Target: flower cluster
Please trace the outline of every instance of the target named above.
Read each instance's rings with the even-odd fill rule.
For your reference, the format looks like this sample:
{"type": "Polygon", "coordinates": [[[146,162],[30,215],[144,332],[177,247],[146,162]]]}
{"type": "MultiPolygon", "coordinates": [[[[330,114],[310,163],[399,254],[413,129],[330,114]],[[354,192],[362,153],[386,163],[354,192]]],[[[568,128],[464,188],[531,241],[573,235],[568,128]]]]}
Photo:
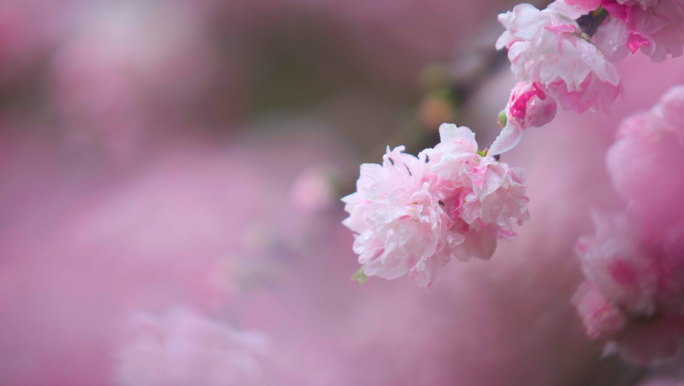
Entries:
{"type": "MultiPolygon", "coordinates": [[[[557,0],[542,11],[529,4],[518,4],[512,11],[499,15],[499,20],[506,30],[498,39],[496,45],[497,49],[507,48],[512,70],[517,80],[534,87],[541,99],[548,94],[565,110],[572,110],[579,113],[589,110],[600,110],[609,111],[622,90],[620,77],[613,63],[621,60],[630,52],[640,50],[656,62],[662,62],[668,56],[677,57],[682,55],[684,43],[684,0],[557,0]]],[[[508,125],[493,148],[502,153],[511,149],[518,143],[526,126],[518,122],[517,126],[508,125]]],[[[548,111],[541,112],[537,106],[509,103],[506,108],[506,116],[510,122],[511,117],[520,114],[519,106],[527,107],[527,114],[544,116],[542,125],[553,119],[550,106],[548,111]]]]}
{"type": "Polygon", "coordinates": [[[595,215],[596,235],[581,238],[575,246],[586,278],[573,299],[590,338],[607,343],[607,349],[619,352],[624,359],[643,364],[650,364],[671,358],[676,354],[678,342],[684,335],[684,219],[684,178],[680,175],[684,162],[684,108],[684,85],[671,88],[650,111],[637,114],[625,120],[620,127],[617,140],[607,154],[608,167],[615,189],[629,204],[625,211],[609,215],[595,215]]]}
{"type": "Polygon", "coordinates": [[[487,259],[493,255],[498,239],[510,239],[516,236],[512,229],[512,218],[520,224],[528,219],[525,174],[523,169],[512,168],[484,152],[479,152],[474,133],[468,128],[444,123],[440,128],[441,141],[435,148],[422,151],[417,157],[403,153],[403,146],[387,151],[382,164],[362,164],[356,192],[343,198],[349,217],[342,222],[355,233],[354,251],[358,254],[365,275],[393,279],[409,273],[419,287],[430,288],[438,278],[439,270],[452,258],[467,260],[473,257],[487,259]]]}
{"type": "Polygon", "coordinates": [[[529,4],[519,4],[510,12],[499,15],[499,20],[507,30],[501,35],[496,44],[497,49],[507,48],[512,70],[517,80],[535,82],[542,87],[566,110],[571,109],[579,113],[589,110],[609,110],[622,89],[619,75],[615,66],[604,57],[594,44],[587,40],[578,23],[572,18],[561,11],[554,3],[544,10],[540,10],[529,4]]]}

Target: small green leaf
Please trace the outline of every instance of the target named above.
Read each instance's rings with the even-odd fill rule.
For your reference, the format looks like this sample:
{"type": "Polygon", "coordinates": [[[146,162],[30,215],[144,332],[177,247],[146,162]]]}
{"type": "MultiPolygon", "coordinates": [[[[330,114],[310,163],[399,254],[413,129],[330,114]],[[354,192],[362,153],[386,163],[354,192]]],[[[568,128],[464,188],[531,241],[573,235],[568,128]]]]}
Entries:
{"type": "Polygon", "coordinates": [[[483,150],[477,152],[477,154],[483,157],[485,157],[487,154],[488,149],[487,148],[483,150]]]}
{"type": "Polygon", "coordinates": [[[502,128],[506,126],[507,122],[507,118],[505,109],[500,112],[497,119],[498,123],[502,128]]]}
{"type": "Polygon", "coordinates": [[[364,272],[364,268],[363,266],[349,279],[353,281],[358,281],[360,286],[361,285],[365,283],[364,282],[368,279],[368,275],[367,277],[364,272]]]}

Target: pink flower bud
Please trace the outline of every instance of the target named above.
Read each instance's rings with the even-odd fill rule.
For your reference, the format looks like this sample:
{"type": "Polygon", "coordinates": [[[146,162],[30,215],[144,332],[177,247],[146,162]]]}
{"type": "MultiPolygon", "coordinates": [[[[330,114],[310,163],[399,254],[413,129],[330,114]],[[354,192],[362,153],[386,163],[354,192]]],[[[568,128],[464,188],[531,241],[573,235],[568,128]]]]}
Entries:
{"type": "Polygon", "coordinates": [[[507,119],[514,125],[519,128],[524,129],[531,126],[540,127],[552,121],[555,116],[557,108],[556,101],[544,91],[542,87],[535,82],[520,82],[514,87],[509,101],[506,107],[507,119]]]}
{"type": "Polygon", "coordinates": [[[543,87],[535,82],[518,82],[512,91],[510,99],[506,106],[505,111],[506,120],[499,118],[499,123],[505,125],[500,134],[492,144],[489,150],[488,154],[492,156],[504,153],[515,147],[521,139],[525,129],[531,126],[540,127],[550,122],[555,116],[557,108],[557,104],[553,97],[544,91],[543,87]]]}

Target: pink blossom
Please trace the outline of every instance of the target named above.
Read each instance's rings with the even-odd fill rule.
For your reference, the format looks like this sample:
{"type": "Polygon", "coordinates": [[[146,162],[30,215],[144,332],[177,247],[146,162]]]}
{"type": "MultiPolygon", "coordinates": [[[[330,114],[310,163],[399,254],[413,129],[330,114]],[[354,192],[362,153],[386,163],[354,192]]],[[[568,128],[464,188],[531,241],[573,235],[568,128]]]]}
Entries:
{"type": "Polygon", "coordinates": [[[643,220],[638,214],[629,211],[608,215],[594,215],[597,235],[581,238],[576,247],[587,281],[581,285],[573,298],[573,302],[583,320],[587,334],[592,339],[607,343],[606,352],[617,352],[626,360],[644,365],[648,365],[671,359],[676,355],[678,342],[684,334],[683,294],[684,264],[683,254],[684,232],[671,232],[659,240],[655,240],[642,229],[643,220]]]}
{"type": "Polygon", "coordinates": [[[359,256],[359,263],[364,264],[364,273],[368,276],[377,276],[387,279],[393,279],[411,272],[419,286],[429,288],[436,280],[437,270],[447,263],[455,247],[464,241],[464,236],[452,227],[452,222],[437,196],[431,187],[432,181],[427,164],[428,159],[423,153],[420,159],[403,152],[404,147],[398,147],[383,156],[383,165],[373,164],[362,164],[356,192],[344,198],[345,210],[351,215],[342,223],[355,232],[354,250],[359,256]]]}
{"type": "Polygon", "coordinates": [[[117,384],[124,386],[206,385],[247,384],[260,374],[256,355],[265,351],[267,346],[266,338],[258,333],[238,331],[224,324],[207,318],[185,308],[175,308],[161,318],[144,312],[134,314],[130,317],[131,339],[118,354],[119,364],[116,375],[117,384]]]}
{"type": "Polygon", "coordinates": [[[508,48],[508,55],[514,75],[520,81],[534,81],[544,87],[565,110],[571,109],[579,113],[589,110],[609,110],[622,89],[618,72],[612,63],[606,60],[594,45],[581,36],[581,28],[572,18],[551,8],[541,11],[528,4],[519,4],[512,11],[499,15],[499,20],[507,30],[499,38],[496,44],[497,49],[508,48]]]}
{"type": "MultiPolygon", "coordinates": [[[[626,211],[612,215],[595,215],[596,235],[581,238],[576,247],[585,276],[593,283],[607,302],[620,309],[627,319],[627,325],[621,334],[613,338],[608,347],[630,361],[642,364],[652,364],[672,358],[676,354],[678,342],[684,334],[684,232],[682,193],[684,189],[682,144],[684,93],[684,86],[675,86],[669,90],[651,110],[635,114],[621,123],[616,141],[607,153],[607,166],[617,193],[629,204],[626,211]]],[[[600,321],[592,321],[578,305],[591,338],[600,321]]]]}
{"type": "Polygon", "coordinates": [[[611,61],[618,61],[623,59],[629,52],[634,53],[638,50],[647,55],[655,62],[661,62],[665,60],[668,54],[674,58],[682,55],[684,43],[684,3],[680,0],[664,1],[629,2],[624,6],[614,3],[615,7],[604,6],[611,14],[598,29],[592,40],[611,61]]]}
{"type": "Polygon", "coordinates": [[[494,247],[485,247],[486,244],[495,245],[497,238],[509,239],[517,235],[512,231],[511,218],[516,219],[519,225],[530,218],[527,209],[528,199],[525,195],[526,186],[524,169],[512,168],[505,163],[497,161],[493,156],[483,156],[478,153],[474,134],[468,127],[457,127],[452,124],[443,124],[440,128],[441,142],[433,149],[427,150],[431,165],[430,170],[436,173],[445,183],[440,193],[452,214],[457,211],[466,231],[466,241],[462,247],[461,259],[473,257],[489,258],[494,251],[494,247]],[[479,247],[470,249],[470,243],[476,240],[479,247]],[[459,201],[453,200],[455,194],[459,197],[459,201]],[[486,253],[477,253],[477,251],[486,251],[486,253]]]}
{"type": "Polygon", "coordinates": [[[627,24],[619,18],[609,15],[598,28],[591,41],[597,46],[599,50],[606,58],[612,62],[617,62],[622,60],[630,53],[630,49],[626,46],[630,33],[627,24]]]}
{"type": "Polygon", "coordinates": [[[657,116],[662,117],[664,124],[663,130],[675,133],[677,136],[679,145],[684,147],[684,85],[677,85],[670,88],[666,93],[662,95],[659,101],[653,108],[654,112],[657,116]]]}
{"type": "Polygon", "coordinates": [[[631,9],[631,5],[625,5],[612,0],[603,0],[602,3],[603,8],[609,13],[609,15],[625,22],[629,22],[629,14],[631,9]]]}
{"type": "Polygon", "coordinates": [[[576,245],[576,249],[585,277],[596,285],[608,300],[634,314],[649,316],[653,314],[656,308],[655,297],[657,290],[658,273],[651,254],[640,243],[640,230],[635,228],[633,224],[638,223],[637,219],[630,219],[629,214],[624,213],[606,214],[593,213],[593,219],[596,229],[595,235],[581,237],[576,245]]]}
{"type": "Polygon", "coordinates": [[[658,4],[661,0],[557,0],[548,5],[548,8],[560,13],[564,14],[572,19],[576,19],[583,15],[585,15],[602,7],[608,11],[612,16],[627,22],[630,9],[635,6],[645,9],[658,4]]]}
{"type": "Polygon", "coordinates": [[[417,157],[403,153],[403,147],[395,148],[384,156],[383,165],[362,164],[356,192],[344,198],[345,210],[351,215],[342,223],[355,232],[354,250],[359,256],[365,275],[393,279],[409,273],[420,287],[429,288],[436,282],[439,270],[453,257],[463,261],[473,257],[487,259],[494,253],[498,239],[510,239],[516,236],[512,229],[511,219],[516,219],[518,224],[528,220],[527,202],[524,170],[513,168],[491,156],[484,156],[479,153],[474,133],[468,127],[457,127],[452,124],[443,124],[440,128],[441,142],[433,149],[426,149],[417,157]]]}
{"type": "Polygon", "coordinates": [[[674,222],[679,221],[684,215],[681,192],[684,191],[684,177],[681,172],[684,167],[684,154],[681,150],[684,146],[684,112],[681,108],[684,103],[684,86],[675,86],[668,91],[650,111],[638,113],[626,119],[621,123],[616,140],[607,153],[606,158],[607,166],[615,189],[624,200],[639,208],[650,224],[664,231],[674,222]]]}
{"type": "Polygon", "coordinates": [[[556,101],[546,93],[542,87],[534,82],[519,82],[513,89],[505,110],[506,114],[507,122],[501,133],[497,138],[490,148],[488,154],[493,155],[501,154],[511,149],[517,145],[522,137],[523,130],[531,126],[540,127],[552,121],[555,116],[557,108],[556,101]]]}

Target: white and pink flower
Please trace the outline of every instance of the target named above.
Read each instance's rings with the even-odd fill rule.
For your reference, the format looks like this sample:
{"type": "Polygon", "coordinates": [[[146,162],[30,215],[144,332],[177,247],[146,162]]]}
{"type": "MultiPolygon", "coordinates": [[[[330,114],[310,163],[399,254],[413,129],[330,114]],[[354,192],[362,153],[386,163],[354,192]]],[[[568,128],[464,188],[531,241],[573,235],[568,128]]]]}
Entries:
{"type": "Polygon", "coordinates": [[[451,219],[432,188],[435,179],[430,174],[425,154],[418,158],[403,152],[404,147],[398,147],[383,156],[383,164],[362,164],[356,192],[344,198],[345,210],[351,215],[342,223],[355,232],[354,252],[359,255],[359,263],[363,264],[365,275],[393,279],[412,272],[419,286],[429,288],[436,279],[438,270],[447,263],[455,247],[464,241],[464,236],[452,228],[451,219]]]}
{"type": "Polygon", "coordinates": [[[596,46],[586,39],[576,21],[556,8],[552,7],[541,11],[529,4],[519,4],[512,11],[499,15],[499,20],[507,30],[499,38],[496,44],[497,49],[507,48],[512,70],[517,80],[536,82],[546,89],[565,110],[573,110],[579,113],[589,110],[602,110],[609,111],[614,101],[621,93],[622,87],[617,69],[601,53],[596,46]]]}
{"type": "Polygon", "coordinates": [[[433,149],[426,149],[417,157],[403,153],[403,147],[396,148],[385,155],[383,165],[363,164],[356,192],[344,198],[345,209],[350,215],[343,223],[356,233],[354,246],[365,275],[393,279],[409,273],[420,287],[429,288],[436,282],[439,271],[451,258],[467,260],[473,257],[487,260],[494,253],[498,239],[512,239],[515,235],[512,229],[511,218],[519,224],[528,219],[527,202],[524,170],[515,169],[479,151],[474,133],[470,129],[444,123],[440,128],[441,142],[433,149]]]}
{"type": "MultiPolygon", "coordinates": [[[[441,142],[433,149],[425,151],[430,155],[431,170],[454,190],[459,191],[463,201],[457,203],[459,218],[467,224],[469,231],[493,233],[495,238],[509,239],[515,236],[511,224],[512,217],[519,224],[530,219],[526,204],[530,200],[525,196],[526,184],[524,169],[509,167],[506,163],[498,161],[493,157],[478,153],[474,133],[466,127],[458,127],[452,124],[443,124],[440,128],[441,142]]],[[[487,259],[490,256],[473,256],[487,259]]]]}

